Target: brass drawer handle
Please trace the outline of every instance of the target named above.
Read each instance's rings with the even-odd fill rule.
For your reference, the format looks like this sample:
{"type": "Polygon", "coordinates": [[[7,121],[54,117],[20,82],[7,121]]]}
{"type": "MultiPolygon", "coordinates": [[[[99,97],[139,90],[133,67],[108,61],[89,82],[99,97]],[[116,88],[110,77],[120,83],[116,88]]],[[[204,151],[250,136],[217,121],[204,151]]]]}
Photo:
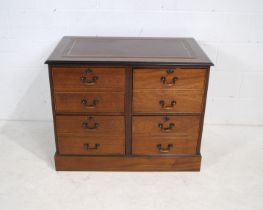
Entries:
{"type": "Polygon", "coordinates": [[[176,101],[175,100],[171,101],[171,104],[170,102],[171,105],[165,105],[165,101],[164,100],[160,100],[159,103],[162,109],[164,109],[169,110],[174,108],[176,104],[176,101]]]}
{"type": "Polygon", "coordinates": [[[87,129],[92,129],[90,130],[94,129],[97,129],[99,127],[99,123],[97,123],[95,117],[91,116],[90,116],[86,119],[88,120],[83,121],[82,124],[82,128],[87,129]]]}
{"type": "MultiPolygon", "coordinates": [[[[98,76],[94,76],[90,79],[92,80],[88,80],[88,77],[86,76],[81,76],[80,78],[80,82],[81,81],[85,84],[90,86],[95,85],[97,80],[99,79],[98,76]]],[[[84,73],[86,75],[91,74],[94,72],[90,69],[86,69],[84,73]]]]}
{"type": "Polygon", "coordinates": [[[91,146],[89,145],[91,144],[84,144],[84,149],[87,150],[97,150],[100,146],[101,145],[96,143],[93,147],[91,146]]]}
{"type": "Polygon", "coordinates": [[[157,144],[156,146],[159,151],[159,152],[163,153],[167,153],[171,151],[173,147],[173,144],[168,144],[167,148],[162,148],[162,145],[161,144],[157,144]]]}
{"type": "Polygon", "coordinates": [[[175,126],[175,124],[174,123],[170,123],[168,127],[164,127],[164,126],[161,122],[158,126],[162,132],[170,132],[175,126]]]}
{"type": "Polygon", "coordinates": [[[92,86],[90,85],[95,85],[97,80],[98,80],[98,77],[97,76],[93,76],[91,80],[88,80],[87,77],[83,76],[79,78],[81,79],[80,80],[85,84],[88,85],[92,86]]]}
{"type": "Polygon", "coordinates": [[[169,81],[168,83],[168,79],[164,76],[163,75],[160,79],[164,86],[165,85],[169,87],[170,87],[175,85],[177,80],[178,80],[178,77],[173,77],[173,78],[170,83],[169,81]]]}
{"type": "MultiPolygon", "coordinates": [[[[175,85],[177,80],[178,80],[178,77],[174,76],[176,77],[173,77],[171,81],[169,82],[167,77],[166,76],[162,76],[160,79],[160,80],[163,84],[164,85],[168,86],[169,87],[173,86],[175,85]]],[[[167,69],[166,72],[168,75],[172,74],[174,73],[174,69],[167,69]]]]}
{"type": "Polygon", "coordinates": [[[93,101],[89,104],[87,99],[83,99],[82,98],[81,103],[85,108],[96,108],[97,105],[99,101],[95,99],[93,100],[91,100],[93,101]]]}
{"type": "Polygon", "coordinates": [[[95,129],[97,129],[99,127],[99,123],[93,123],[92,127],[91,125],[90,127],[88,122],[83,122],[82,125],[83,128],[88,129],[92,129],[90,130],[95,129]]]}

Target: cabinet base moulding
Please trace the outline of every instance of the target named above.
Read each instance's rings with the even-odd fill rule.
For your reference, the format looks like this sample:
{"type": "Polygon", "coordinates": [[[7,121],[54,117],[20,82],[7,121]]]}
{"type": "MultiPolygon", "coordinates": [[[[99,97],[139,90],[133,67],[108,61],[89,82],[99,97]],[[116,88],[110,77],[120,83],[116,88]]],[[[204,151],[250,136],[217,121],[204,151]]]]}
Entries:
{"type": "Polygon", "coordinates": [[[55,154],[55,163],[57,171],[200,171],[201,161],[201,155],[177,156],[158,157],[152,156],[115,156],[75,156],[63,155],[55,154]]]}

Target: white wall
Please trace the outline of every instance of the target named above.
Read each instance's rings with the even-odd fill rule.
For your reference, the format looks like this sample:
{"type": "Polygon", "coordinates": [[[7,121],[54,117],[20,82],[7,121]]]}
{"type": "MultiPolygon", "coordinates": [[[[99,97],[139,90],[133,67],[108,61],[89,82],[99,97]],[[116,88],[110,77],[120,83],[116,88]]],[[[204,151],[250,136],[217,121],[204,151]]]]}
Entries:
{"type": "Polygon", "coordinates": [[[232,124],[263,124],[263,67],[262,63],[263,57],[263,0],[257,0],[157,0],[65,0],[0,0],[0,95],[1,99],[0,108],[0,119],[17,120],[51,120],[51,110],[47,67],[43,63],[63,35],[120,36],[175,36],[195,37],[216,65],[211,72],[206,118],[206,123],[219,124],[223,123],[232,124]]]}

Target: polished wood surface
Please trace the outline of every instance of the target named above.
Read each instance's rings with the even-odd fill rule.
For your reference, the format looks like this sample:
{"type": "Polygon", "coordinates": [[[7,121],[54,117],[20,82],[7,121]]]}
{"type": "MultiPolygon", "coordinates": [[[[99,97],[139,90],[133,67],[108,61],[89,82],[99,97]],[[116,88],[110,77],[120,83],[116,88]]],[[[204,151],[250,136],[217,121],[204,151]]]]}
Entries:
{"type": "Polygon", "coordinates": [[[75,92],[88,91],[100,91],[104,92],[117,91],[124,91],[125,83],[125,68],[106,68],[92,67],[87,66],[83,67],[56,67],[52,68],[53,79],[54,87],[55,92],[70,92],[77,91],[75,92]]]}
{"type": "Polygon", "coordinates": [[[56,147],[55,161],[57,170],[140,171],[199,171],[201,160],[200,149],[210,66],[213,65],[193,39],[177,38],[130,38],[64,37],[47,61],[49,68],[56,147]]]}
{"type": "Polygon", "coordinates": [[[134,69],[134,75],[133,86],[135,90],[140,89],[144,90],[149,89],[164,90],[162,89],[173,90],[198,90],[203,93],[205,85],[205,81],[206,69],[193,69],[189,68],[185,69],[175,68],[154,68],[150,69],[144,68],[142,69],[134,69]]]}
{"type": "Polygon", "coordinates": [[[91,155],[109,155],[124,154],[125,144],[125,131],[124,116],[88,116],[57,116],[56,119],[57,126],[56,126],[58,137],[58,145],[60,154],[68,154],[91,155]]]}
{"type": "Polygon", "coordinates": [[[202,113],[202,106],[203,94],[192,92],[176,92],[172,90],[133,90],[133,111],[136,113],[147,113],[151,112],[164,113],[202,113]]]}
{"type": "Polygon", "coordinates": [[[61,41],[47,60],[46,64],[63,64],[67,63],[72,64],[80,63],[87,64],[93,63],[98,64],[106,63],[107,64],[117,64],[148,65],[153,63],[156,65],[165,64],[174,65],[211,66],[213,64],[193,38],[171,38],[137,37],[139,38],[131,37],[63,37],[61,41]]]}
{"type": "Polygon", "coordinates": [[[162,116],[134,116],[132,120],[133,120],[133,131],[132,129],[133,135],[137,134],[138,135],[147,135],[145,136],[152,135],[159,135],[163,137],[166,136],[172,136],[177,135],[181,136],[186,134],[194,137],[198,137],[195,135],[198,133],[200,118],[199,116],[180,116],[168,115],[170,116],[164,115],[160,115],[162,116]],[[166,129],[164,128],[169,128],[170,123],[174,125],[170,129],[166,129]]]}
{"type": "Polygon", "coordinates": [[[133,130],[132,134],[133,138],[132,149],[132,153],[137,155],[162,154],[160,155],[173,154],[195,154],[198,138],[198,134],[200,122],[200,116],[137,116],[133,118],[133,130]]]}
{"type": "Polygon", "coordinates": [[[108,93],[104,92],[88,92],[90,93],[80,92],[71,93],[63,92],[58,92],[60,93],[55,93],[55,99],[56,103],[55,106],[56,112],[72,112],[85,113],[108,112],[124,112],[124,93],[122,92],[112,92],[108,93]]]}
{"type": "MultiPolygon", "coordinates": [[[[120,155],[124,154],[124,148],[125,150],[124,141],[124,135],[121,134],[117,135],[109,135],[103,134],[105,135],[96,134],[90,135],[92,134],[83,135],[77,134],[58,134],[58,144],[59,152],[60,154],[71,155],[120,155]]],[[[121,133],[124,130],[120,130],[121,133]]]]}
{"type": "Polygon", "coordinates": [[[83,116],[71,116],[65,115],[67,116],[56,116],[56,130],[58,134],[71,134],[92,135],[120,135],[124,136],[124,129],[125,125],[123,116],[95,116],[91,115],[83,116]]]}
{"type": "Polygon", "coordinates": [[[70,156],[56,155],[55,158],[56,169],[59,171],[199,171],[201,163],[201,155],[187,156],[165,157],[157,157],[135,156],[117,156],[119,157],[111,156],[102,157],[90,156],[70,156]]]}

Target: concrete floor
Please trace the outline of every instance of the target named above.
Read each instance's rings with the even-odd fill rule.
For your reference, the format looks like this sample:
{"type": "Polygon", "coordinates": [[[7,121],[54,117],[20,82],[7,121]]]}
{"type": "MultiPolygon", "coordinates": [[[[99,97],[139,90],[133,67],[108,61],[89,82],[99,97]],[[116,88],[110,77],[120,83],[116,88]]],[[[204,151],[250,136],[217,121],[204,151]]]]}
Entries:
{"type": "Polygon", "coordinates": [[[77,210],[88,209],[95,210],[99,209],[152,210],[166,210],[175,209],[182,210],[186,209],[193,210],[197,209],[204,210],[263,210],[263,127],[235,126],[205,126],[203,135],[202,150],[203,159],[201,172],[176,172],[146,172],[142,173],[134,172],[56,172],[54,168],[53,156],[55,149],[52,122],[10,122],[1,121],[0,126],[0,210],[32,210],[52,210],[62,209],[77,210]]]}

